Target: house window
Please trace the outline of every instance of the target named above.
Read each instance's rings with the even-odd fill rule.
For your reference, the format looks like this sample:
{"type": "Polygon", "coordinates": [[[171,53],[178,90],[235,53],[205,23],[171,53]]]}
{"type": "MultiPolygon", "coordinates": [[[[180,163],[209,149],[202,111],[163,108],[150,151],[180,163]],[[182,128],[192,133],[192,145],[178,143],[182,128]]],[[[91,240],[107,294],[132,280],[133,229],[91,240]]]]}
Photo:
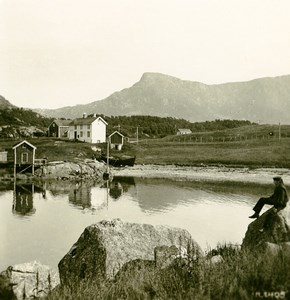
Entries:
{"type": "Polygon", "coordinates": [[[90,131],[87,132],[87,137],[90,137],[90,131]]]}
{"type": "Polygon", "coordinates": [[[80,125],[80,129],[83,129],[83,125],[80,125]]]}
{"type": "Polygon", "coordinates": [[[83,137],[83,133],[84,132],[80,131],[80,137],[83,137]]]}
{"type": "Polygon", "coordinates": [[[87,129],[90,130],[90,125],[87,125],[87,129]]]}
{"type": "Polygon", "coordinates": [[[23,163],[27,163],[28,161],[28,153],[25,152],[21,154],[21,162],[23,163]]]}
{"type": "Polygon", "coordinates": [[[53,122],[52,127],[55,127],[55,123],[54,124],[53,122]]]}
{"type": "Polygon", "coordinates": [[[74,125],[75,130],[77,130],[77,125],[74,125]]]}

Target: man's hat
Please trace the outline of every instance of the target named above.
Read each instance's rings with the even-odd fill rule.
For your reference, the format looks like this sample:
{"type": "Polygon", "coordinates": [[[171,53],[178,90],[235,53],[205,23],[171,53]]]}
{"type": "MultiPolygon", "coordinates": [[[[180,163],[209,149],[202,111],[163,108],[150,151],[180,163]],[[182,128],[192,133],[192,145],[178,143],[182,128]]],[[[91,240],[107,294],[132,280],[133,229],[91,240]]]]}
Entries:
{"type": "Polygon", "coordinates": [[[282,177],[280,176],[276,176],[272,178],[274,179],[272,180],[277,181],[282,181],[282,177]]]}

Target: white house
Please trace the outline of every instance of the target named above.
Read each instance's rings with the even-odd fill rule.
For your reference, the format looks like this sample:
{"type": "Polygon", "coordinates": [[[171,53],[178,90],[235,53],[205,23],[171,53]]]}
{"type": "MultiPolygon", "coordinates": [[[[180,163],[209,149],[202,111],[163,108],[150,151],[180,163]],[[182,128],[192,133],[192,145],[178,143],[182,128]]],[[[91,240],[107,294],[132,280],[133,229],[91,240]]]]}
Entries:
{"type": "Polygon", "coordinates": [[[70,122],[69,127],[69,131],[68,138],[71,140],[77,140],[86,142],[91,143],[101,143],[106,142],[106,127],[108,124],[101,116],[87,117],[84,113],[83,118],[77,118],[70,122]]]}
{"type": "Polygon", "coordinates": [[[190,134],[193,132],[189,129],[178,129],[177,131],[177,135],[181,135],[190,134]]]}

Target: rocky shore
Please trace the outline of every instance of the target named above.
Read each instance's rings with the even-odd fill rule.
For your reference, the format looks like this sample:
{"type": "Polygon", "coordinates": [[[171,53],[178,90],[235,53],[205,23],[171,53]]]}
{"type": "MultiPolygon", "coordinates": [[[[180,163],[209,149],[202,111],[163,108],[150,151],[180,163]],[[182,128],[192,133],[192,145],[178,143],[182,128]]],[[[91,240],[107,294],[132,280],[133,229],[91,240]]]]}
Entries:
{"type": "Polygon", "coordinates": [[[204,166],[193,167],[189,166],[163,165],[135,165],[134,167],[116,168],[112,169],[113,176],[126,176],[150,178],[168,178],[177,180],[196,181],[225,181],[244,182],[264,184],[268,184],[272,182],[272,177],[279,175],[283,177],[285,184],[290,184],[290,169],[274,168],[257,168],[253,169],[246,167],[232,167],[220,166],[216,167],[204,166]]]}

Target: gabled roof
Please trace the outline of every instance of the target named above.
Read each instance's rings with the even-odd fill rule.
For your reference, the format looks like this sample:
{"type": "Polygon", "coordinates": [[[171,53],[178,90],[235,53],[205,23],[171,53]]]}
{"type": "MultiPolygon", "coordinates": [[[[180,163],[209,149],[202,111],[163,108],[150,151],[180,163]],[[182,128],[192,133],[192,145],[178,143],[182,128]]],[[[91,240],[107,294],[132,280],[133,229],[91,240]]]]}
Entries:
{"type": "Polygon", "coordinates": [[[117,131],[114,131],[113,133],[108,136],[110,137],[115,134],[117,134],[123,137],[124,137],[124,135],[117,131]]]}
{"type": "Polygon", "coordinates": [[[88,125],[92,124],[95,120],[99,119],[100,120],[106,125],[108,125],[108,124],[103,118],[99,116],[100,117],[91,117],[79,118],[75,119],[72,121],[71,121],[69,125],[88,125]]]}
{"type": "Polygon", "coordinates": [[[178,129],[179,132],[189,133],[193,133],[192,132],[190,129],[178,129]]]}
{"type": "Polygon", "coordinates": [[[25,140],[24,140],[21,142],[16,144],[11,148],[14,149],[15,149],[25,143],[34,149],[36,149],[36,147],[30,143],[25,140]]]}
{"type": "Polygon", "coordinates": [[[55,123],[59,126],[69,126],[69,124],[70,124],[72,120],[67,120],[57,119],[53,121],[49,126],[53,123],[55,123]]]}

